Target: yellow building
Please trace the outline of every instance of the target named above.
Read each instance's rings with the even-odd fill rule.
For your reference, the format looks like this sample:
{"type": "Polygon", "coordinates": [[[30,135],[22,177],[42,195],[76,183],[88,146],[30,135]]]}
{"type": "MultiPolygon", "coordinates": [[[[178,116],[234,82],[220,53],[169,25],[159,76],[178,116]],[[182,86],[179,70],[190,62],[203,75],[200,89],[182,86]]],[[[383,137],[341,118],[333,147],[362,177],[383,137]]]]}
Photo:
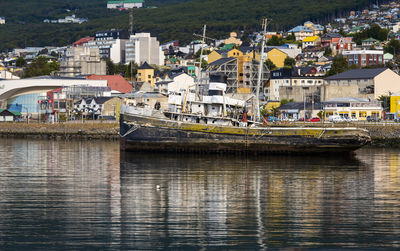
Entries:
{"type": "Polygon", "coordinates": [[[147,62],[144,62],[142,66],[138,67],[137,72],[137,81],[140,82],[145,82],[150,83],[151,87],[154,88],[155,81],[154,76],[154,68],[150,66],[147,62]]]}
{"type": "Polygon", "coordinates": [[[284,62],[286,58],[288,55],[280,50],[276,48],[274,48],[267,52],[267,59],[270,59],[276,66],[276,67],[280,68],[284,67],[284,62]]]}
{"type": "Polygon", "coordinates": [[[318,36],[309,36],[311,37],[307,37],[303,40],[302,41],[302,48],[305,48],[309,46],[319,46],[321,43],[321,38],[318,36]]]}
{"type": "Polygon", "coordinates": [[[333,115],[339,115],[345,118],[355,118],[359,120],[366,120],[368,116],[382,118],[383,110],[380,101],[369,101],[368,99],[354,98],[339,98],[335,99],[329,100],[323,103],[326,119],[333,115]]]}
{"type": "Polygon", "coordinates": [[[400,117],[400,92],[399,92],[392,94],[390,97],[390,112],[397,115],[395,115],[396,118],[400,117]]]}

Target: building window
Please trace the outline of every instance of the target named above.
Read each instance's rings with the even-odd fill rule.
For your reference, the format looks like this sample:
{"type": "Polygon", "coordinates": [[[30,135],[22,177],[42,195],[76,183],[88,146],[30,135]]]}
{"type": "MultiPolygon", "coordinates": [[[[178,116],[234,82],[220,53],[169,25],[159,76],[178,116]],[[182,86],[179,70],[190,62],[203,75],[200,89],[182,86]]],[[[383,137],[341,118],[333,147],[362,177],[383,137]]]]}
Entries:
{"type": "Polygon", "coordinates": [[[151,75],[148,75],[148,78],[151,78],[151,75]]]}

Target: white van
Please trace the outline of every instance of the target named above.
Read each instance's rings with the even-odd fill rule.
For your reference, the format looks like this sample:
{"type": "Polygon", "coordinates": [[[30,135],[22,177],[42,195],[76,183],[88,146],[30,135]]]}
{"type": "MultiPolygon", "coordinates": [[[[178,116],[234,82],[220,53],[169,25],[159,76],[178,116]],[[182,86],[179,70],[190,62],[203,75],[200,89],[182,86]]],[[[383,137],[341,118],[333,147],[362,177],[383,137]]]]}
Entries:
{"type": "Polygon", "coordinates": [[[338,122],[344,122],[345,120],[344,118],[338,115],[331,115],[333,116],[329,116],[328,121],[331,122],[337,123],[338,122]]]}

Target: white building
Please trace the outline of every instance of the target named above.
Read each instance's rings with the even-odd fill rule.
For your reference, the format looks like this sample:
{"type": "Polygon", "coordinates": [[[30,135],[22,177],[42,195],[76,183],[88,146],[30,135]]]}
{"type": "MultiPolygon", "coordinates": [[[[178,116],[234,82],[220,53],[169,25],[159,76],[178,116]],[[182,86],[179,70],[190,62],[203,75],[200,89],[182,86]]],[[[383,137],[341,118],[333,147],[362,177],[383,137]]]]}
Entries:
{"type": "Polygon", "coordinates": [[[144,0],[122,0],[118,1],[108,1],[107,4],[107,8],[110,9],[125,9],[138,8],[142,8],[143,6],[144,0]]]}
{"type": "Polygon", "coordinates": [[[88,80],[84,78],[69,78],[61,77],[43,76],[41,77],[37,77],[25,79],[13,80],[4,80],[0,81],[0,108],[4,108],[8,105],[18,104],[22,106],[22,112],[27,113],[38,113],[38,105],[40,100],[47,100],[47,92],[61,87],[76,86],[82,85],[86,86],[107,87],[107,80],[88,80]]]}
{"type": "Polygon", "coordinates": [[[96,40],[87,42],[84,47],[94,48],[98,48],[100,53],[100,58],[105,59],[103,58],[108,58],[112,60],[114,64],[115,63],[125,63],[125,48],[126,42],[129,40],[123,39],[111,39],[107,40],[96,40]]]}
{"type": "Polygon", "coordinates": [[[5,17],[0,17],[0,24],[5,24],[6,22],[5,17]]]}
{"type": "Polygon", "coordinates": [[[165,57],[160,45],[159,41],[157,41],[157,38],[150,36],[150,33],[136,33],[135,35],[131,35],[129,40],[126,44],[126,62],[134,62],[140,65],[145,62],[151,64],[160,65],[164,65],[164,61],[165,57]]]}
{"type": "Polygon", "coordinates": [[[166,79],[163,80],[155,83],[155,91],[159,91],[158,92],[166,95],[172,93],[176,93],[185,92],[189,90],[195,90],[195,83],[194,78],[185,73],[177,73],[179,74],[172,75],[166,79]]]}

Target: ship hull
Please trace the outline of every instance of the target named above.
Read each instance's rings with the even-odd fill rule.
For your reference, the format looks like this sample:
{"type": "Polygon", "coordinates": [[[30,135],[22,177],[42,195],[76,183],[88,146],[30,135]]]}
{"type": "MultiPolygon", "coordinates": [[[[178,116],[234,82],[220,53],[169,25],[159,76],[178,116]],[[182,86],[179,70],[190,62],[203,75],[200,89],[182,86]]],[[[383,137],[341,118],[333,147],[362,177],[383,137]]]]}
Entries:
{"type": "Polygon", "coordinates": [[[370,138],[367,131],[363,129],[351,128],[293,128],[261,127],[257,128],[245,127],[221,126],[217,125],[188,123],[183,122],[137,115],[130,115],[126,114],[121,117],[120,129],[121,141],[121,149],[127,151],[148,151],[171,152],[198,152],[231,153],[320,153],[351,152],[361,147],[370,142],[370,138]]]}

